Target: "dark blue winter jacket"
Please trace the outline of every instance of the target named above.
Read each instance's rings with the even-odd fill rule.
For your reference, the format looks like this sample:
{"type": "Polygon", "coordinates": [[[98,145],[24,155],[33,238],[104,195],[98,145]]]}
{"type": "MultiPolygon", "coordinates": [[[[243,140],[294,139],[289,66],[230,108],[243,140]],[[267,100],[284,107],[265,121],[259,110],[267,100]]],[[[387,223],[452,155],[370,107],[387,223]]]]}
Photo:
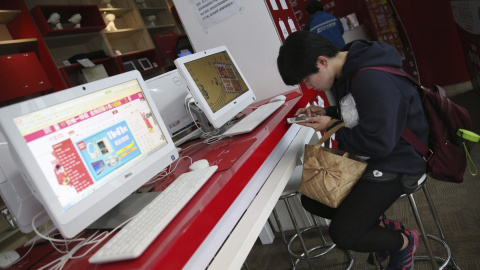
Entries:
{"type": "MultiPolygon", "coordinates": [[[[402,61],[401,56],[395,48],[382,42],[355,41],[346,45],[342,50],[349,51],[340,78],[334,83],[334,94],[338,105],[343,98],[349,94],[353,96],[358,114],[358,124],[353,127],[340,129],[335,135],[341,149],[359,156],[368,157],[368,169],[398,173],[415,174],[423,174],[426,170],[426,163],[418,152],[409,144],[400,137],[405,125],[426,144],[428,140],[428,124],[424,114],[420,98],[417,89],[409,80],[404,77],[377,70],[365,70],[361,72],[351,81],[353,75],[362,68],[373,66],[389,66],[401,69],[402,61]]],[[[326,111],[331,116],[341,117],[341,111],[332,107],[326,111]]]]}

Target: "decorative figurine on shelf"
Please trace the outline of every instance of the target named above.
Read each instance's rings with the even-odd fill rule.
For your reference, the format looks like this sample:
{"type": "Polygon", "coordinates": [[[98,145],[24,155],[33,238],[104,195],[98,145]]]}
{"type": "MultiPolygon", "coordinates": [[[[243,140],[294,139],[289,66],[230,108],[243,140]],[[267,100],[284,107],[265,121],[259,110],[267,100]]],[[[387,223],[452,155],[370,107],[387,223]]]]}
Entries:
{"type": "Polygon", "coordinates": [[[112,8],[114,7],[110,4],[111,2],[111,0],[102,0],[102,5],[103,3],[106,7],[107,8],[112,8]]]}
{"type": "Polygon", "coordinates": [[[136,0],[137,3],[142,5],[143,8],[147,8],[147,6],[145,2],[145,0],[136,0]]]}
{"type": "Polygon", "coordinates": [[[105,29],[108,31],[114,31],[119,30],[116,27],[114,22],[116,17],[115,16],[114,14],[110,13],[109,13],[105,15],[105,19],[107,20],[107,25],[105,29]]]}
{"type": "Polygon", "coordinates": [[[156,15],[151,15],[147,17],[148,21],[150,21],[150,26],[152,27],[156,26],[155,21],[157,19],[156,15]]]}
{"type": "Polygon", "coordinates": [[[57,13],[52,13],[47,21],[47,22],[51,24],[52,31],[53,30],[59,30],[63,29],[63,28],[60,22],[60,15],[57,13]]]}
{"type": "Polygon", "coordinates": [[[74,24],[74,28],[81,28],[81,26],[80,22],[82,17],[81,15],[77,13],[78,14],[74,14],[68,21],[74,24]]]}

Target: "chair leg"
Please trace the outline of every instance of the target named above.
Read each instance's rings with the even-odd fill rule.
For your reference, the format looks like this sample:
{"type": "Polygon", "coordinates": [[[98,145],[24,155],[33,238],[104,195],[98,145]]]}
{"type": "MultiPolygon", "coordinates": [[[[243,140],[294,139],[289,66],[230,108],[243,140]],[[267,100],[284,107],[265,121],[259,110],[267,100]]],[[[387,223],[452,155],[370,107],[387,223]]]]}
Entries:
{"type": "Polygon", "coordinates": [[[322,229],[319,225],[313,214],[310,214],[311,217],[314,224],[313,225],[313,226],[318,228],[318,229],[320,236],[323,245],[327,245],[327,243],[322,231],[322,229]]]}
{"type": "Polygon", "coordinates": [[[430,193],[429,192],[426,186],[426,182],[422,187],[426,200],[428,204],[433,217],[438,230],[441,238],[443,240],[445,240],[445,235],[442,227],[435,207],[431,199],[430,193]]]}
{"type": "Polygon", "coordinates": [[[291,219],[296,232],[301,243],[302,247],[304,251],[304,254],[309,265],[310,269],[314,269],[311,261],[308,249],[307,249],[302,236],[298,225],[295,218],[289,202],[288,199],[285,199],[284,201],[291,219]]]}
{"type": "Polygon", "coordinates": [[[275,208],[273,208],[273,211],[272,211],[278,227],[282,237],[282,239],[284,243],[292,265],[293,269],[295,268],[295,263],[292,257],[290,254],[288,247],[288,242],[286,238],[286,236],[282,227],[279,219],[278,214],[275,208]]]}
{"type": "MultiPolygon", "coordinates": [[[[422,187],[426,200],[428,204],[433,217],[438,230],[441,238],[444,242],[446,242],[445,235],[442,227],[435,207],[432,200],[431,199],[430,193],[427,187],[426,182],[422,187]]],[[[455,261],[452,254],[450,261],[451,266],[455,269],[460,269],[456,262],[455,261]]]]}
{"type": "Polygon", "coordinates": [[[437,263],[430,244],[419,213],[418,209],[414,198],[413,193],[408,195],[411,207],[414,213],[415,218],[418,226],[419,227],[422,238],[428,253],[433,269],[438,269],[438,265],[437,263]]]}
{"type": "Polygon", "coordinates": [[[350,270],[354,268],[353,267],[355,260],[353,252],[351,250],[347,250],[343,249],[344,251],[345,253],[346,251],[347,256],[350,260],[350,262],[346,270],[350,270]]]}
{"type": "MultiPolygon", "coordinates": [[[[319,224],[312,214],[312,217],[314,225],[303,229],[300,229],[295,217],[290,203],[288,199],[296,196],[299,194],[295,192],[290,194],[281,196],[280,199],[285,203],[290,219],[293,224],[296,234],[292,236],[290,240],[287,239],[279,219],[278,214],[275,208],[272,211],[278,227],[280,231],[292,264],[294,270],[296,266],[301,260],[307,260],[310,269],[313,269],[312,261],[313,259],[327,254],[335,248],[337,244],[327,242],[322,231],[322,228],[328,228],[328,226],[319,224]],[[302,234],[309,230],[319,230],[322,245],[318,245],[308,249],[304,241],[302,234]],[[299,254],[292,251],[292,244],[298,236],[303,250],[303,254],[299,254]],[[326,249],[321,252],[316,252],[315,254],[312,252],[324,248],[326,249]]],[[[349,265],[346,270],[352,269],[354,262],[354,258],[352,252],[347,250],[342,249],[346,254],[349,259],[349,265]]]]}
{"type": "Polygon", "coordinates": [[[370,255],[372,256],[374,263],[375,269],[377,270],[381,270],[382,268],[380,264],[377,259],[376,254],[376,252],[371,252],[370,255]]]}

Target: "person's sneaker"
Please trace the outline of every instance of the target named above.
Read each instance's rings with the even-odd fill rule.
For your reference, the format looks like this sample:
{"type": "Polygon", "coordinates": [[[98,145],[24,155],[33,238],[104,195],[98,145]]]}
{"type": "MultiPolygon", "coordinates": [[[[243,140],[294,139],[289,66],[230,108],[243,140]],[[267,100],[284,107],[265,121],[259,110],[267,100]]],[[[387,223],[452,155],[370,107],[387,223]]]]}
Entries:
{"type": "Polygon", "coordinates": [[[405,230],[405,228],[403,222],[396,221],[390,220],[385,217],[383,220],[382,220],[385,227],[386,228],[393,231],[398,231],[405,230]]]}
{"type": "Polygon", "coordinates": [[[418,241],[419,236],[418,232],[414,229],[409,229],[407,230],[403,230],[403,232],[407,237],[409,241],[408,245],[404,250],[400,250],[392,252],[391,251],[389,263],[386,270],[414,270],[414,265],[413,256],[419,244],[418,241]]]}
{"type": "MultiPolygon", "coordinates": [[[[403,222],[396,221],[390,220],[383,216],[382,222],[383,222],[385,228],[392,231],[396,231],[405,230],[403,222]]],[[[390,253],[389,249],[384,251],[376,252],[374,253],[378,262],[381,263],[388,259],[390,253]]],[[[367,263],[371,265],[375,265],[374,259],[372,253],[370,253],[367,259],[367,263]]]]}

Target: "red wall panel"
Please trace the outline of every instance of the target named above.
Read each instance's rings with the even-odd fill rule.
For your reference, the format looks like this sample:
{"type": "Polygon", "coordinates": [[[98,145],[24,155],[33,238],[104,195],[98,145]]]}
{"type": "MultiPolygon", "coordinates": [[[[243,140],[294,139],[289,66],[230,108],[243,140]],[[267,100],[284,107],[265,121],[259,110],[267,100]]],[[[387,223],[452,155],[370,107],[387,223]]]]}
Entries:
{"type": "Polygon", "coordinates": [[[470,81],[459,37],[453,17],[449,0],[392,0],[393,3],[401,19],[406,31],[415,54],[421,80],[424,85],[429,86],[433,84],[446,85],[470,81]]]}

